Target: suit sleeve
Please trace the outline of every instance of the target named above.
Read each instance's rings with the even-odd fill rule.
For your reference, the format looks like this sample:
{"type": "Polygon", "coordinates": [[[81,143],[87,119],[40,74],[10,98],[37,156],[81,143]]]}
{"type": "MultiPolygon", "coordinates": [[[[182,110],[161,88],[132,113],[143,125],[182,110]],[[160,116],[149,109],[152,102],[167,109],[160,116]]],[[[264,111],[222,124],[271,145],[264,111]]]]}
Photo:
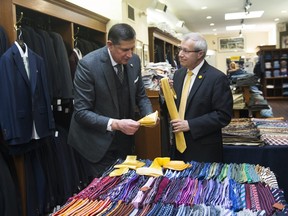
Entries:
{"type": "MultiPolygon", "coordinates": [[[[199,96],[204,98],[202,104],[201,102],[197,103],[197,107],[192,106],[194,110],[195,108],[199,113],[198,117],[193,118],[188,120],[189,125],[191,134],[194,139],[200,138],[207,135],[218,131],[222,128],[229,124],[231,120],[233,112],[233,99],[228,80],[225,74],[216,77],[214,82],[206,83],[212,86],[210,87],[206,86],[206,91],[210,92],[208,97],[207,95],[199,96]]],[[[201,98],[198,99],[201,101],[201,98]]]]}

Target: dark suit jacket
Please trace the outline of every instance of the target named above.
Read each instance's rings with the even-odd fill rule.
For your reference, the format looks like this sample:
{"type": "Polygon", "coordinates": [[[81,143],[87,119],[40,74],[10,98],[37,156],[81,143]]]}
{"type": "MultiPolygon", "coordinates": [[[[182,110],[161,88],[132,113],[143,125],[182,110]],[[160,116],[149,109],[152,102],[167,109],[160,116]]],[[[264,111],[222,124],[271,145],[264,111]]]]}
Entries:
{"type": "MultiPolygon", "coordinates": [[[[119,119],[119,102],[117,96],[115,78],[115,72],[112,66],[107,47],[103,47],[84,56],[78,63],[74,81],[75,95],[74,110],[69,131],[68,143],[81,153],[84,157],[92,162],[98,162],[104,155],[112,142],[115,132],[106,131],[109,118],[119,119]]],[[[137,105],[140,113],[143,116],[153,112],[152,106],[150,100],[146,95],[144,86],[141,75],[141,69],[140,60],[137,55],[134,55],[129,61],[126,68],[128,79],[130,95],[130,110],[135,110],[137,105]]],[[[135,117],[134,111],[130,116],[135,117]]]]}
{"type": "MultiPolygon", "coordinates": [[[[181,160],[189,161],[194,160],[204,162],[222,161],[222,134],[221,129],[229,123],[232,117],[233,111],[233,100],[232,95],[226,75],[217,69],[211,66],[205,61],[196,78],[187,100],[187,105],[185,114],[185,118],[188,122],[190,127],[190,132],[184,132],[187,148],[182,155],[177,150],[176,155],[181,156],[181,160]]],[[[182,68],[174,73],[174,87],[177,95],[176,106],[179,108],[183,83],[187,69],[186,68],[182,68]]]]}
{"type": "Polygon", "coordinates": [[[35,125],[38,135],[42,138],[52,134],[54,127],[54,123],[47,83],[46,73],[44,65],[43,59],[31,50],[28,48],[28,53],[30,72],[30,80],[28,78],[22,58],[16,45],[14,43],[2,56],[0,60],[0,99],[1,103],[0,110],[0,125],[5,140],[11,145],[27,143],[31,140],[33,119],[35,121],[35,125]]]}

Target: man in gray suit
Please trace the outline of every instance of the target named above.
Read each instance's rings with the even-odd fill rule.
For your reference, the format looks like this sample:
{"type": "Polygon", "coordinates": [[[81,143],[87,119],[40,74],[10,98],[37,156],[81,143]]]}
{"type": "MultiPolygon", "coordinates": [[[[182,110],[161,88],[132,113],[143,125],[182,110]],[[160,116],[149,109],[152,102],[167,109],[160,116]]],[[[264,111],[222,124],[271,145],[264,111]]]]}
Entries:
{"type": "Polygon", "coordinates": [[[132,53],[135,47],[136,35],[135,30],[127,24],[121,23],[111,27],[108,34],[108,39],[105,47],[95,50],[83,57],[79,62],[76,71],[74,81],[75,94],[74,105],[74,111],[71,122],[68,138],[68,143],[78,152],[84,167],[90,178],[98,177],[111,165],[119,158],[125,159],[128,154],[133,154],[132,149],[134,141],[134,135],[140,126],[139,122],[135,121],[135,111],[137,106],[141,117],[145,116],[153,112],[152,106],[150,101],[146,94],[141,75],[141,65],[139,57],[132,53]]]}

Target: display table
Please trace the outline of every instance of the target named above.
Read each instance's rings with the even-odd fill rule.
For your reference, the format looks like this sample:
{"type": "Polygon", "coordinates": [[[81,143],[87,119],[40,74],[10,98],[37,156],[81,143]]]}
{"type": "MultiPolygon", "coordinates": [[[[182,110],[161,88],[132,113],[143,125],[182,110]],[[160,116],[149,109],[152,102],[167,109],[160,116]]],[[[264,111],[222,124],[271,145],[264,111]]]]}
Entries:
{"type": "Polygon", "coordinates": [[[285,196],[286,201],[288,197],[288,146],[265,146],[261,147],[257,146],[232,146],[224,145],[224,163],[243,163],[258,164],[262,166],[268,167],[274,172],[278,182],[280,188],[284,190],[285,196]]]}

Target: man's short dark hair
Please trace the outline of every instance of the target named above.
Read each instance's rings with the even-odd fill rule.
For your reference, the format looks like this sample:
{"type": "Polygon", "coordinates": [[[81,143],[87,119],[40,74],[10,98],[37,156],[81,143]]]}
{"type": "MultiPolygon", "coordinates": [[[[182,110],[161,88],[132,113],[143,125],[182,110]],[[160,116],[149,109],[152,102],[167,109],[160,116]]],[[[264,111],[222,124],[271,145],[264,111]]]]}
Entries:
{"type": "Polygon", "coordinates": [[[111,40],[113,44],[120,44],[121,41],[126,41],[131,40],[136,38],[136,33],[134,29],[129,25],[124,23],[118,23],[120,24],[116,24],[111,27],[108,34],[108,40],[111,40]]]}

